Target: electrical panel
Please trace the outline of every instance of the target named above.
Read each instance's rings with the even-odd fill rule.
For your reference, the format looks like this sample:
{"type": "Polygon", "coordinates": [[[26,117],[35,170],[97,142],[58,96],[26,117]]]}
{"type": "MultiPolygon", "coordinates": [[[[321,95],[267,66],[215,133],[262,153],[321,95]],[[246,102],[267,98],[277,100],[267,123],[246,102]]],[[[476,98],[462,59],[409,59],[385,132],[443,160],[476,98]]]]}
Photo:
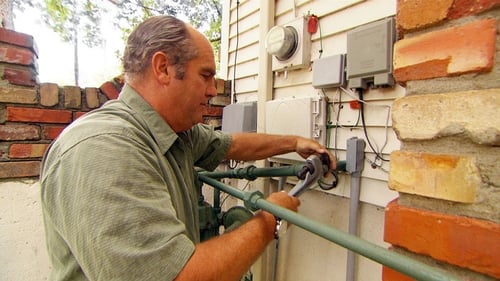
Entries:
{"type": "Polygon", "coordinates": [[[392,74],[393,68],[392,58],[393,54],[393,47],[396,37],[395,23],[394,18],[388,18],[386,19],[358,27],[347,33],[347,76],[349,88],[361,88],[366,89],[370,86],[394,86],[394,79],[392,74]]]}
{"type": "Polygon", "coordinates": [[[288,23],[272,27],[268,32],[266,36],[265,46],[268,53],[272,55],[272,71],[289,70],[307,67],[310,65],[311,55],[311,35],[308,31],[307,26],[307,17],[299,17],[288,23]]]}
{"type": "Polygon", "coordinates": [[[240,132],[256,132],[257,126],[257,102],[244,102],[240,103],[236,103],[228,105],[223,108],[222,131],[231,133],[240,132]]]}
{"type": "Polygon", "coordinates": [[[312,85],[315,89],[321,88],[325,88],[340,87],[345,85],[345,54],[339,54],[337,55],[331,56],[314,60],[312,67],[313,72],[312,85]]]}
{"type": "MultiPolygon", "coordinates": [[[[324,99],[319,97],[308,97],[281,99],[274,100],[266,102],[266,132],[271,134],[290,135],[296,135],[314,139],[323,144],[324,144],[326,135],[326,103],[324,99]]],[[[270,158],[274,161],[288,163],[295,161],[304,161],[297,153],[289,153],[270,158]]]]}

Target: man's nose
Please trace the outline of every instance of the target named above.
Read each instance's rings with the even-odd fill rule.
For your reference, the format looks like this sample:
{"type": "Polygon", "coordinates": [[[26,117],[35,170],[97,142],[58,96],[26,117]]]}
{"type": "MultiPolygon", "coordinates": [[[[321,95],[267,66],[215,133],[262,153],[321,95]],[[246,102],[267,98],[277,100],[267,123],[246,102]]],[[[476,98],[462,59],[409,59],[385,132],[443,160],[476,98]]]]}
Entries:
{"type": "Polygon", "coordinates": [[[215,77],[211,83],[209,83],[209,84],[206,91],[207,96],[209,96],[213,97],[217,95],[217,90],[215,77]]]}

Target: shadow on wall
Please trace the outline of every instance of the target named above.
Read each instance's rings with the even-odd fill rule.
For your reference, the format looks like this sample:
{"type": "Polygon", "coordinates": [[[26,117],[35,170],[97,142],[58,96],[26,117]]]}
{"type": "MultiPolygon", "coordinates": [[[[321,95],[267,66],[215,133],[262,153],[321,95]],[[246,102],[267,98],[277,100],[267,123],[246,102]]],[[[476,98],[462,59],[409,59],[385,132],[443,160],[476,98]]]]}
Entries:
{"type": "Polygon", "coordinates": [[[40,202],[39,182],[35,180],[25,180],[23,181],[9,181],[0,183],[0,272],[0,280],[23,280],[40,281],[48,279],[50,268],[50,264],[46,249],[45,238],[40,202]]]}

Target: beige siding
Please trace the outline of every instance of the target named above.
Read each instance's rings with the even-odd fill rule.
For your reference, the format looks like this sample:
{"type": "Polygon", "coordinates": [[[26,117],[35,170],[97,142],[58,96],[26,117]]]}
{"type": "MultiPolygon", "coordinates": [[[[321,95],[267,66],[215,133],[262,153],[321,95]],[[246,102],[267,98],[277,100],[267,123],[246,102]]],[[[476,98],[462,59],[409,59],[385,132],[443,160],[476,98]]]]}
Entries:
{"type": "MultiPolygon", "coordinates": [[[[319,31],[312,36],[311,57],[312,61],[320,57],[321,45],[323,50],[321,57],[333,55],[346,52],[347,32],[356,27],[383,18],[394,15],[396,11],[396,1],[379,0],[365,1],[333,1],[327,0],[305,1],[281,0],[275,2],[275,23],[283,24],[301,15],[314,14],[320,17],[321,38],[319,31]]],[[[259,77],[259,48],[264,48],[263,42],[259,42],[260,33],[259,24],[261,16],[259,6],[260,1],[254,0],[240,1],[237,20],[236,1],[227,1],[226,6],[230,7],[229,16],[229,26],[224,26],[228,32],[228,37],[224,42],[228,51],[225,59],[226,64],[221,66],[222,73],[226,72],[226,79],[232,80],[236,78],[234,87],[237,101],[257,100],[259,77]],[[236,34],[236,22],[240,34],[236,34]],[[236,51],[236,43],[238,39],[238,48],[236,51]],[[235,55],[237,59],[235,66],[235,55]]],[[[339,115],[339,127],[330,129],[330,148],[337,148],[339,157],[343,155],[347,139],[354,136],[365,139],[361,126],[361,119],[356,128],[346,128],[356,124],[360,110],[350,109],[349,102],[354,98],[337,89],[328,89],[323,93],[311,86],[312,76],[312,68],[291,71],[274,73],[273,90],[272,97],[275,99],[321,95],[325,94],[333,104],[331,120],[336,125],[339,96],[342,103],[342,108],[339,115]]],[[[388,108],[380,105],[390,106],[395,98],[405,95],[402,87],[397,86],[393,88],[369,90],[364,95],[367,104],[365,108],[365,119],[370,140],[375,148],[383,146],[387,142],[383,151],[383,157],[388,158],[391,151],[398,149],[400,144],[391,128],[386,130],[386,124],[391,125],[391,119],[387,120],[388,108]]],[[[388,163],[384,163],[378,174],[383,173],[378,178],[380,182],[375,183],[381,189],[386,189],[387,173],[382,172],[388,170],[388,163]]],[[[367,144],[365,152],[367,159],[374,161],[375,155],[367,144]]],[[[379,198],[364,198],[369,203],[387,203],[379,198]]],[[[364,175],[373,173],[367,160],[364,175]]]]}
{"type": "MultiPolygon", "coordinates": [[[[263,60],[271,58],[259,57],[265,44],[260,40],[267,31],[261,29],[261,22],[265,21],[264,8],[259,5],[269,4],[262,0],[253,0],[241,1],[238,10],[238,21],[236,15],[236,0],[224,1],[225,16],[223,28],[223,44],[221,72],[222,78],[235,81],[236,101],[259,101],[259,116],[264,116],[265,106],[261,106],[266,100],[275,99],[309,97],[320,95],[328,98],[331,111],[330,124],[339,126],[329,129],[329,148],[336,151],[337,158],[344,161],[347,138],[355,137],[366,139],[359,118],[359,110],[350,108],[349,102],[355,99],[337,87],[323,91],[312,88],[312,67],[284,72],[274,72],[271,81],[261,81],[260,77],[266,77],[264,73],[260,73],[263,60]],[[262,84],[268,82],[273,93],[261,93],[262,84]],[[339,101],[342,106],[337,122],[339,101]],[[239,34],[235,34],[237,21],[239,34]]],[[[344,1],[326,0],[268,0],[274,3],[274,24],[285,24],[298,16],[313,14],[319,16],[320,31],[312,35],[311,60],[343,53],[347,50],[347,31],[367,23],[395,15],[396,11],[396,0],[348,0],[344,1]]],[[[277,269],[279,280],[287,281],[296,280],[345,280],[346,250],[302,230],[293,230],[280,248],[280,258],[277,269]]],[[[388,202],[397,197],[397,193],[388,189],[387,184],[390,163],[377,161],[382,167],[372,168],[371,163],[376,159],[367,142],[365,152],[365,168],[362,174],[360,200],[366,204],[361,205],[359,234],[366,239],[385,247],[382,237],[383,227],[383,209],[388,202]]],[[[382,157],[389,159],[391,151],[399,149],[400,143],[392,129],[392,121],[388,115],[394,99],[405,95],[404,87],[395,87],[369,90],[364,93],[365,104],[365,119],[370,140],[378,151],[384,146],[382,157]]],[[[350,175],[340,174],[338,187],[328,191],[323,190],[307,192],[301,195],[302,202],[300,213],[346,231],[350,189],[350,175]]],[[[381,266],[364,258],[358,258],[356,274],[359,280],[381,280],[381,266]]],[[[272,280],[264,274],[257,273],[257,280],[272,280]]],[[[258,120],[258,127],[265,131],[265,120],[258,120]]],[[[267,263],[268,271],[274,271],[272,263],[267,263]]],[[[296,183],[293,179],[289,179],[287,188],[296,183]]],[[[274,189],[277,181],[271,181],[274,189]]]]}

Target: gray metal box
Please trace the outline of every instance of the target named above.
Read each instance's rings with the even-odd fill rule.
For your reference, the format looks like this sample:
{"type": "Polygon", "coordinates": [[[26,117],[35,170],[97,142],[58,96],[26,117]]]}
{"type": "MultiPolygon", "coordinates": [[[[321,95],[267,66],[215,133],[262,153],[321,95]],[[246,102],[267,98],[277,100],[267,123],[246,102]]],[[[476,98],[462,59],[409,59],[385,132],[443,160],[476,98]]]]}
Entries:
{"type": "Polygon", "coordinates": [[[257,126],[257,102],[243,102],[241,103],[236,103],[225,106],[223,110],[222,126],[222,130],[229,133],[242,132],[256,132],[257,126]]]}
{"type": "Polygon", "coordinates": [[[347,76],[349,88],[362,88],[366,89],[369,85],[378,86],[390,86],[394,85],[394,79],[392,75],[393,67],[392,63],[393,47],[396,37],[395,25],[394,18],[391,17],[369,24],[361,26],[347,33],[347,76]]]}
{"type": "Polygon", "coordinates": [[[331,56],[314,60],[312,69],[313,71],[312,86],[317,89],[320,88],[328,88],[344,86],[345,84],[345,54],[339,54],[337,55],[331,56]]]}

